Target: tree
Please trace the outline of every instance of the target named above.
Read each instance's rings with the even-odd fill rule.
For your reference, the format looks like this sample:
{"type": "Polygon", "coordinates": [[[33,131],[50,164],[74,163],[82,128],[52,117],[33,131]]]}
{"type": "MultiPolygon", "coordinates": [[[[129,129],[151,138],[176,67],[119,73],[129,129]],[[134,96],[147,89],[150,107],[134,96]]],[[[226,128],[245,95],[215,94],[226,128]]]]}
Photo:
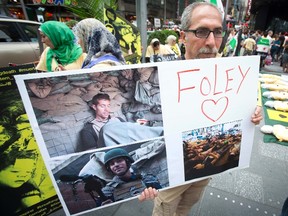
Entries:
{"type": "Polygon", "coordinates": [[[166,40],[169,35],[173,35],[176,36],[176,37],[178,41],[178,36],[176,32],[173,30],[164,29],[166,30],[156,31],[150,34],[148,39],[147,42],[148,46],[153,38],[158,38],[158,40],[159,40],[161,44],[165,44],[166,42],[166,40]]]}
{"type": "Polygon", "coordinates": [[[88,18],[95,18],[104,23],[104,7],[105,5],[115,10],[117,9],[117,0],[79,0],[78,3],[78,5],[71,7],[73,6],[66,6],[67,9],[76,15],[81,19],[88,18]]]}

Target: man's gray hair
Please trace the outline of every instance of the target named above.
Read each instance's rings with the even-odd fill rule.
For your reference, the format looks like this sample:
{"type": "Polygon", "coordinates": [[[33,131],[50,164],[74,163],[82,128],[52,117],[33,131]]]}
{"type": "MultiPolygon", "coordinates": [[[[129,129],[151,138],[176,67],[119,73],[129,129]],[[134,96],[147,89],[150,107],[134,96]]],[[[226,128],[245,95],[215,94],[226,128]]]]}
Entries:
{"type": "Polygon", "coordinates": [[[215,8],[219,13],[221,16],[222,18],[222,13],[218,7],[213,4],[212,4],[208,2],[195,2],[187,6],[184,10],[182,14],[181,21],[181,28],[182,30],[186,30],[192,25],[192,21],[191,18],[193,10],[200,6],[203,6],[208,5],[215,8]]]}

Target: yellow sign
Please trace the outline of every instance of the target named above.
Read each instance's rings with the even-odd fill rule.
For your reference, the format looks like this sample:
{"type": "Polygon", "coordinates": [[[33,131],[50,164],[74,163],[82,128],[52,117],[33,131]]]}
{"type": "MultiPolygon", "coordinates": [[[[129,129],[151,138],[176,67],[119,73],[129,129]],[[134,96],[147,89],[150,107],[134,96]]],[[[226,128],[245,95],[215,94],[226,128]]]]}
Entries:
{"type": "Polygon", "coordinates": [[[112,9],[108,8],[104,8],[104,18],[105,24],[107,28],[116,38],[121,48],[127,64],[132,64],[141,63],[141,42],[140,33],[136,26],[135,26],[123,17],[118,14],[112,9]]]}
{"type": "Polygon", "coordinates": [[[279,121],[288,123],[288,113],[286,112],[280,111],[269,109],[267,109],[267,112],[269,119],[279,121]]]}

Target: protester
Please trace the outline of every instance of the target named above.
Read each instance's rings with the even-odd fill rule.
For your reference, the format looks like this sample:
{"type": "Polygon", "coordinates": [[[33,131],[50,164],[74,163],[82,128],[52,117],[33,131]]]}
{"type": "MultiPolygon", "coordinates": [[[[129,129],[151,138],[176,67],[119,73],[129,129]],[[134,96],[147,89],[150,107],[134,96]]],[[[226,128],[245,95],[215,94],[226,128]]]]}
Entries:
{"type": "MultiPolygon", "coordinates": [[[[183,31],[184,29],[186,42],[185,43],[186,48],[185,59],[211,58],[216,57],[224,35],[222,28],[222,15],[218,8],[209,3],[203,2],[196,2],[186,7],[182,15],[181,23],[183,31]]],[[[176,187],[159,192],[158,194],[153,191],[145,190],[139,198],[140,201],[156,197],[154,203],[153,215],[188,215],[193,205],[198,202],[204,192],[205,186],[209,183],[209,179],[205,179],[200,181],[176,187]]],[[[258,124],[262,120],[261,107],[257,107],[250,120],[255,124],[258,124]]]]}
{"type": "Polygon", "coordinates": [[[271,46],[269,38],[266,36],[268,36],[268,32],[264,32],[263,36],[258,41],[256,45],[256,50],[257,54],[261,56],[260,59],[260,69],[265,66],[265,59],[270,52],[270,44],[271,46]]]}
{"type": "Polygon", "coordinates": [[[282,64],[283,72],[287,73],[288,71],[288,44],[284,46],[283,54],[282,59],[282,64]]]}
{"type": "Polygon", "coordinates": [[[184,32],[182,31],[180,31],[180,35],[178,39],[178,45],[180,49],[181,53],[181,59],[185,54],[185,49],[184,40],[185,42],[184,37],[184,32]]]}
{"type": "Polygon", "coordinates": [[[86,54],[82,52],[81,47],[75,43],[75,37],[73,33],[67,25],[63,23],[56,21],[48,21],[40,25],[39,29],[41,37],[41,41],[47,46],[41,55],[40,60],[36,67],[37,70],[50,72],[54,71],[71,70],[76,69],[80,69],[85,58],[86,54]]]}
{"type": "Polygon", "coordinates": [[[243,40],[245,40],[245,35],[243,33],[245,29],[244,30],[242,26],[240,26],[237,31],[236,37],[235,35],[237,41],[236,46],[234,51],[233,56],[239,56],[243,55],[243,52],[241,52],[243,43],[243,40]]]}
{"type": "Polygon", "coordinates": [[[271,48],[270,51],[272,59],[272,63],[278,60],[279,53],[280,51],[281,41],[279,40],[279,36],[280,35],[276,34],[274,35],[274,39],[271,44],[271,48]]]}
{"type": "Polygon", "coordinates": [[[125,60],[122,53],[120,46],[117,40],[114,35],[110,32],[108,30],[99,20],[92,18],[86,18],[77,23],[73,28],[74,33],[79,43],[83,50],[87,55],[81,68],[92,68],[112,66],[125,64],[125,60]]]}
{"type": "Polygon", "coordinates": [[[254,34],[252,35],[255,37],[256,45],[261,38],[262,36],[262,31],[260,30],[256,30],[254,34]]]}
{"type": "Polygon", "coordinates": [[[267,37],[270,41],[270,45],[272,43],[275,38],[273,38],[273,32],[274,31],[270,30],[269,29],[267,37]]]}
{"type": "Polygon", "coordinates": [[[231,28],[228,33],[229,34],[227,38],[227,43],[226,41],[225,47],[223,51],[223,55],[226,57],[235,55],[234,54],[234,53],[237,43],[236,30],[233,28],[231,28]]]}
{"type": "Polygon", "coordinates": [[[169,48],[167,49],[172,51],[171,54],[175,54],[175,58],[180,58],[181,56],[181,52],[179,47],[177,43],[177,39],[176,36],[172,35],[169,35],[166,40],[167,44],[165,45],[169,48]]]}
{"type": "Polygon", "coordinates": [[[247,39],[244,40],[243,46],[244,50],[244,54],[243,54],[244,56],[248,55],[252,55],[254,53],[256,46],[256,42],[251,34],[247,39]]]}
{"type": "Polygon", "coordinates": [[[285,32],[280,32],[279,36],[280,44],[279,55],[277,61],[280,61],[280,66],[282,66],[282,56],[284,47],[285,37],[285,32]]]}
{"type": "MultiPolygon", "coordinates": [[[[170,53],[165,46],[166,45],[160,44],[160,43],[159,39],[155,38],[153,38],[150,43],[150,44],[147,48],[145,58],[146,56],[146,61],[149,60],[150,62],[150,58],[154,56],[161,55],[169,55],[170,53]]],[[[153,61],[155,62],[154,59],[153,61]]]]}

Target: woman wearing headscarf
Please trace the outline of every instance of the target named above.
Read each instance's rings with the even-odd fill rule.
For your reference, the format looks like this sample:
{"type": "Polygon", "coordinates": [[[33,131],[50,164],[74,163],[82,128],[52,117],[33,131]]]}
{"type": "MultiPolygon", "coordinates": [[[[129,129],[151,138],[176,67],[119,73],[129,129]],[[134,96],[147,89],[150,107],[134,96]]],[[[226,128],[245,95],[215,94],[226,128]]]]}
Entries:
{"type": "Polygon", "coordinates": [[[78,42],[81,46],[84,52],[87,53],[87,56],[83,63],[82,68],[90,68],[112,66],[125,64],[125,60],[122,53],[120,46],[114,35],[110,32],[108,30],[101,22],[96,19],[92,18],[84,19],[78,23],[73,28],[74,33],[77,38],[78,42]]]}
{"type": "Polygon", "coordinates": [[[36,68],[37,70],[50,72],[53,71],[80,69],[84,60],[86,56],[82,49],[79,45],[75,43],[75,37],[72,31],[66,24],[56,21],[47,21],[40,26],[39,31],[40,29],[41,40],[47,47],[43,52],[41,56],[40,60],[36,68]]]}

